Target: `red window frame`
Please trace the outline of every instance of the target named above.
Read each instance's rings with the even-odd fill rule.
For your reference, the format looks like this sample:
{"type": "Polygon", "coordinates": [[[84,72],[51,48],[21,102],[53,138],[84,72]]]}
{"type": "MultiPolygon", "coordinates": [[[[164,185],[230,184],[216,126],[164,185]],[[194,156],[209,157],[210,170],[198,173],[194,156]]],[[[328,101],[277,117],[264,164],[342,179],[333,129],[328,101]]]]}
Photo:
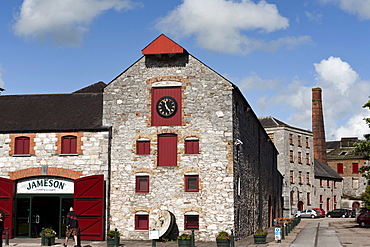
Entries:
{"type": "Polygon", "coordinates": [[[323,187],[323,181],[324,180],[320,179],[320,187],[323,187]]]}
{"type": "Polygon", "coordinates": [[[184,220],[184,230],[199,230],[199,216],[197,215],[185,215],[184,220]]]}
{"type": "Polygon", "coordinates": [[[185,154],[199,154],[199,140],[191,139],[187,140],[185,140],[185,154]]]}
{"type": "Polygon", "coordinates": [[[291,190],[290,195],[291,204],[292,204],[296,203],[294,201],[294,192],[292,191],[291,190]]]}
{"type": "Polygon", "coordinates": [[[135,215],[135,230],[149,230],[149,215],[135,215]]]}
{"type": "Polygon", "coordinates": [[[324,196],[320,195],[320,202],[323,202],[323,197],[324,196]]]}
{"type": "Polygon", "coordinates": [[[343,164],[342,163],[338,163],[337,166],[337,173],[339,174],[343,174],[343,164]]]}
{"type": "Polygon", "coordinates": [[[330,180],[327,180],[327,187],[330,187],[330,180]]]}
{"type": "Polygon", "coordinates": [[[352,163],[352,173],[358,173],[358,163],[352,163]]]}
{"type": "Polygon", "coordinates": [[[178,138],[176,134],[172,134],[168,133],[169,134],[162,134],[158,135],[158,156],[157,165],[160,166],[177,166],[177,148],[178,138]]]}
{"type": "Polygon", "coordinates": [[[150,181],[149,176],[136,176],[136,193],[149,193],[150,181]]]}
{"type": "Polygon", "coordinates": [[[148,140],[137,140],[136,145],[136,154],[139,155],[149,155],[150,153],[150,141],[148,140]]]}
{"type": "Polygon", "coordinates": [[[17,155],[25,155],[30,154],[30,139],[31,138],[22,136],[23,137],[16,137],[15,140],[15,150],[14,154],[17,155]]]}
{"type": "Polygon", "coordinates": [[[61,150],[61,154],[77,154],[77,136],[63,136],[61,139],[61,146],[62,144],[61,150]]]}
{"type": "Polygon", "coordinates": [[[307,204],[310,205],[311,205],[311,198],[310,193],[307,193],[307,204]]]}
{"type": "Polygon", "coordinates": [[[199,192],[199,175],[185,175],[185,192],[199,192]]]}
{"type": "Polygon", "coordinates": [[[294,157],[293,152],[294,151],[290,150],[290,162],[293,163],[294,163],[294,157]]]}

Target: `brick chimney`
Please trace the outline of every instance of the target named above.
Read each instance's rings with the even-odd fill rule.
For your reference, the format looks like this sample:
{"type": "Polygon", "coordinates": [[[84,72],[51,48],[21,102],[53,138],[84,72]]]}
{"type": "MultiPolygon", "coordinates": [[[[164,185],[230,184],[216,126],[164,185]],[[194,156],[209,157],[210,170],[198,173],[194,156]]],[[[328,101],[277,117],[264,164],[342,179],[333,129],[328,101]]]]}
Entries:
{"type": "Polygon", "coordinates": [[[323,117],[322,98],[322,89],[320,88],[313,88],[312,91],[312,128],[313,136],[314,154],[314,158],[324,163],[325,164],[327,164],[326,141],[325,136],[324,121],[323,117]]]}

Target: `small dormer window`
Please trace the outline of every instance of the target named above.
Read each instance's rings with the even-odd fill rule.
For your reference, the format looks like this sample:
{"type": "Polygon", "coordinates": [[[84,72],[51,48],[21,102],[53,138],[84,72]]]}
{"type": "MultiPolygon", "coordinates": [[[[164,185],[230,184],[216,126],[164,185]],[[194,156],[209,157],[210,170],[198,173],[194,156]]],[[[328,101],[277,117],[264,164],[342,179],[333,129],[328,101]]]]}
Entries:
{"type": "Polygon", "coordinates": [[[347,152],[346,151],[342,151],[339,155],[347,155],[347,152]]]}

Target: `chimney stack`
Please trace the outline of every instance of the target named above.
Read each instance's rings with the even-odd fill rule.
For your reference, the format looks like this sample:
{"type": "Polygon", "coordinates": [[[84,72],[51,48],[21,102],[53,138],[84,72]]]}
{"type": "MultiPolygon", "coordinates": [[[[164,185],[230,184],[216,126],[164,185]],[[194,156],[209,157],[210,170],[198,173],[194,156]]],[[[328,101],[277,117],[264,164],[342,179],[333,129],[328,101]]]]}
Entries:
{"type": "Polygon", "coordinates": [[[324,121],[323,117],[322,98],[322,92],[321,88],[313,88],[312,91],[312,128],[313,136],[314,154],[314,158],[324,163],[325,164],[327,164],[326,141],[325,136],[324,121]]]}

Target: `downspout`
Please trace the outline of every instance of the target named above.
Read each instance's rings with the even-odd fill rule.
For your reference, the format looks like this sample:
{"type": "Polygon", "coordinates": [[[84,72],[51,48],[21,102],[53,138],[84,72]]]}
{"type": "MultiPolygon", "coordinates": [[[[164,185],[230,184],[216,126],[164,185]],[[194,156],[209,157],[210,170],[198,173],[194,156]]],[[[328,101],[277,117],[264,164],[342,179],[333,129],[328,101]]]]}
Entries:
{"type": "Polygon", "coordinates": [[[110,228],[110,215],[111,207],[110,209],[111,202],[110,204],[111,192],[111,155],[112,137],[112,126],[109,127],[108,146],[108,155],[107,159],[108,165],[108,173],[107,177],[108,183],[106,193],[107,191],[107,197],[106,195],[107,200],[106,209],[106,224],[107,227],[106,230],[107,233],[110,228]]]}

